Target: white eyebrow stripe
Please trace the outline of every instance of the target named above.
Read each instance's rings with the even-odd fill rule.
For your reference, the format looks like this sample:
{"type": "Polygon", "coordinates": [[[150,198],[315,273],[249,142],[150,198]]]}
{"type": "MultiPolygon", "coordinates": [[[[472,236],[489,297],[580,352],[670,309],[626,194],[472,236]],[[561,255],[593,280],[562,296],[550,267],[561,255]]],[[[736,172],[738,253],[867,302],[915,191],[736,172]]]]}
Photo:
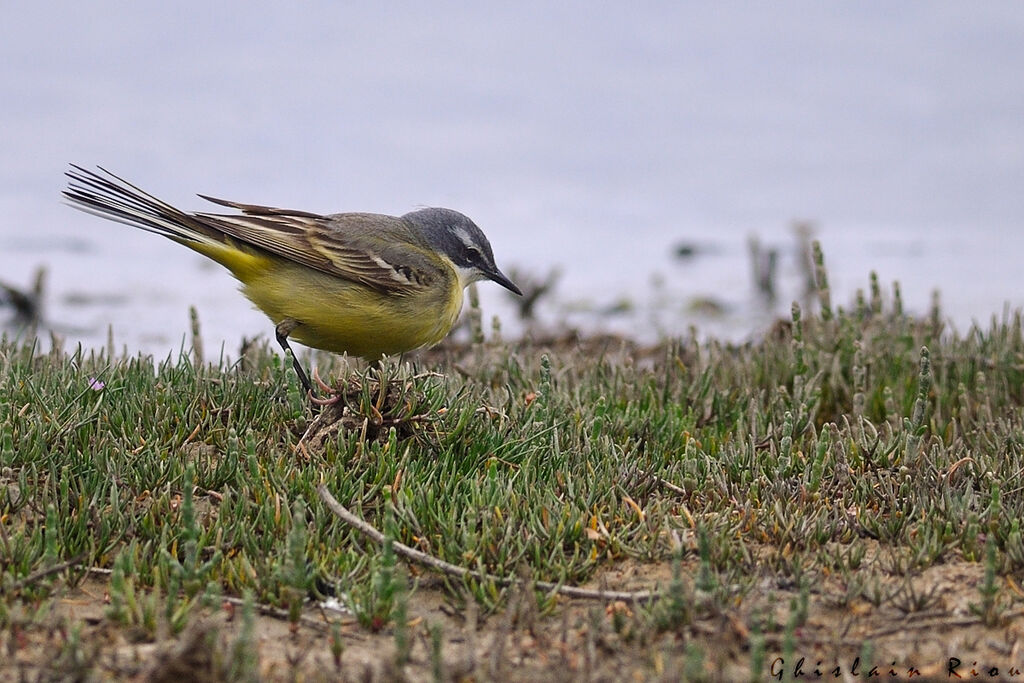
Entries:
{"type": "Polygon", "coordinates": [[[475,248],[475,244],[470,235],[464,228],[460,227],[455,227],[453,230],[454,234],[460,239],[467,248],[475,248]]]}

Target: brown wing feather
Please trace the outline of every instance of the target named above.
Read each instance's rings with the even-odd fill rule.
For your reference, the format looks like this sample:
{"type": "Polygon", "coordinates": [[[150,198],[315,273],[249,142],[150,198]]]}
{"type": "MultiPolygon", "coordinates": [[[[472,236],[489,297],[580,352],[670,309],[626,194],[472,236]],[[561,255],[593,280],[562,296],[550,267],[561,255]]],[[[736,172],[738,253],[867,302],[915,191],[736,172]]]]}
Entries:
{"type": "Polygon", "coordinates": [[[72,164],[69,187],[64,194],[73,206],[184,242],[233,242],[266,252],[336,277],[359,283],[389,295],[411,295],[434,283],[455,277],[455,272],[438,260],[409,223],[394,216],[349,213],[329,215],[241,203],[200,195],[215,204],[241,211],[241,215],[183,212],[101,168],[102,175],[72,164]]]}
{"type": "Polygon", "coordinates": [[[310,246],[339,269],[356,275],[359,281],[379,289],[391,291],[417,290],[430,286],[444,275],[436,260],[430,257],[428,248],[419,241],[400,218],[367,214],[340,214],[332,217],[331,222],[307,233],[310,246]]]}
{"type": "Polygon", "coordinates": [[[330,216],[218,200],[214,203],[242,210],[244,215],[194,214],[197,219],[239,241],[270,252],[325,273],[360,283],[386,294],[399,295],[411,294],[434,282],[439,274],[439,267],[401,218],[376,214],[335,214],[330,216]]]}
{"type": "Polygon", "coordinates": [[[212,203],[222,206],[239,210],[248,215],[276,216],[292,216],[317,219],[326,217],[323,215],[304,211],[263,206],[259,205],[241,203],[217,198],[202,194],[198,194],[198,196],[212,203]]]}

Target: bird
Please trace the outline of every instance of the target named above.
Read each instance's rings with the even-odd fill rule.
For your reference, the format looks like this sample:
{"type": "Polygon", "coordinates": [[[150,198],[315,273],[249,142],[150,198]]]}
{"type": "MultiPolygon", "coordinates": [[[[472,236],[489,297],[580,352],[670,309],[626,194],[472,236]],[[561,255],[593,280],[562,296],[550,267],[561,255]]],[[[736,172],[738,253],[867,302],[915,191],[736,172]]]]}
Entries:
{"type": "Polygon", "coordinates": [[[464,288],[475,281],[490,280],[521,297],[522,291],[496,266],[491,245],[481,229],[466,215],[448,208],[423,208],[398,216],[370,213],[324,214],[228,201],[200,194],[200,198],[236,213],[187,212],[168,204],[100,166],[95,172],[71,163],[63,196],[72,207],[169,238],[225,266],[240,283],[240,291],[274,323],[277,342],[291,355],[295,371],[306,392],[313,395],[309,379],[289,344],[289,340],[327,351],[361,357],[375,363],[384,357],[435,345],[446,337],[461,313],[464,288]]]}

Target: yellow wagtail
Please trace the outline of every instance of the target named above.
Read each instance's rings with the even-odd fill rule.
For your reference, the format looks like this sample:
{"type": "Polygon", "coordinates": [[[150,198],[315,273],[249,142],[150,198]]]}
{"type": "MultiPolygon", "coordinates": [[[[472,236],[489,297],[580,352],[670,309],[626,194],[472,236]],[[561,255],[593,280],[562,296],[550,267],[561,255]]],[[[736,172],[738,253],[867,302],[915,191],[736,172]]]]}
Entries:
{"type": "MultiPolygon", "coordinates": [[[[445,208],[425,208],[399,217],[367,213],[320,214],[239,203],[198,195],[212,203],[238,210],[241,214],[186,213],[160,200],[100,167],[99,174],[72,164],[69,186],[63,194],[75,208],[168,237],[225,266],[241,283],[241,291],[276,324],[276,336],[283,349],[290,352],[289,337],[310,347],[374,359],[436,344],[447,335],[461,312],[464,288],[474,281],[489,279],[518,294],[522,293],[496,266],[490,244],[481,230],[464,214],[445,208]]],[[[294,367],[306,391],[311,391],[309,380],[293,353],[294,367]]]]}

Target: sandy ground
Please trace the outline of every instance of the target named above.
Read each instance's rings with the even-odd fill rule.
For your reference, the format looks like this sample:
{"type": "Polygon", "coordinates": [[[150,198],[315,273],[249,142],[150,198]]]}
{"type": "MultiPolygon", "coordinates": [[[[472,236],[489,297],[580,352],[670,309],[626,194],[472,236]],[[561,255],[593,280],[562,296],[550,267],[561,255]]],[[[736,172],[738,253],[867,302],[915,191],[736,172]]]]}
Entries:
{"type": "MultiPolygon", "coordinates": [[[[263,680],[465,680],[562,681],[678,680],[685,672],[714,680],[749,680],[759,661],[764,681],[793,677],[853,680],[876,673],[887,680],[946,678],[952,664],[963,678],[1012,679],[1024,668],[1024,613],[1011,598],[1019,589],[1013,580],[1002,579],[1002,618],[988,627],[972,611],[984,573],[980,563],[951,562],[924,570],[909,579],[880,579],[889,598],[877,606],[867,599],[839,600],[846,587],[827,577],[808,597],[806,621],[788,633],[785,627],[798,593],[767,576],[739,605],[712,608],[696,591],[690,623],[658,633],[633,605],[562,599],[550,613],[540,614],[528,591],[513,589],[506,610],[492,615],[480,615],[474,607],[456,608],[439,579],[423,574],[408,604],[411,647],[406,664],[396,664],[396,638],[390,629],[374,634],[360,627],[352,617],[322,611],[310,604],[297,627],[277,615],[260,614],[255,623],[256,668],[263,680]],[[332,650],[332,631],[324,618],[339,622],[342,648],[332,650]],[[440,658],[435,656],[431,628],[442,628],[440,658]],[[750,624],[777,623],[759,635],[750,624]]],[[[0,675],[5,680],[224,680],[233,677],[226,668],[241,625],[240,608],[229,603],[192,621],[182,634],[140,640],[140,634],[107,619],[107,576],[91,575],[44,613],[13,615],[14,626],[0,633],[0,675]]],[[[671,575],[669,565],[621,562],[590,585],[628,591],[667,585],[671,575]]],[[[696,563],[684,565],[684,576],[696,577],[696,563]]]]}

